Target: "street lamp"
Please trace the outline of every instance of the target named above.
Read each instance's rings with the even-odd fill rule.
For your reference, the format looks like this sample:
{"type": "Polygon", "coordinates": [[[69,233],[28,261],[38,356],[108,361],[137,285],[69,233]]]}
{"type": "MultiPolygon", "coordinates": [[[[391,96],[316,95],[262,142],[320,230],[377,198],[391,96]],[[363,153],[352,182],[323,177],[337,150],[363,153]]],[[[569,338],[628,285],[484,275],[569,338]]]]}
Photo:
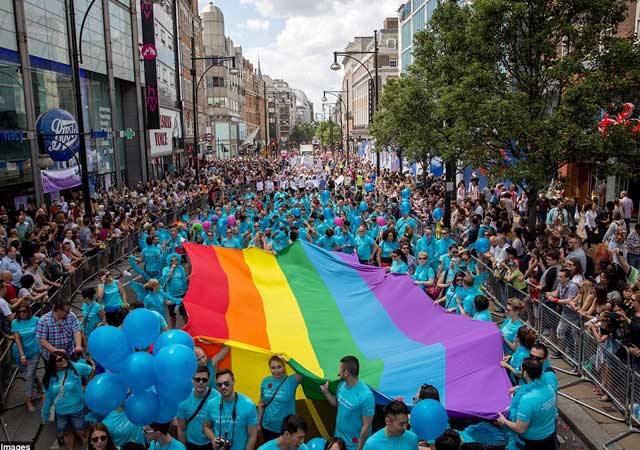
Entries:
{"type": "Polygon", "coordinates": [[[229,70],[229,74],[235,76],[239,74],[239,71],[236,67],[236,61],[235,56],[225,56],[205,57],[197,58],[195,55],[196,46],[195,41],[195,27],[194,20],[192,20],[191,52],[192,66],[191,70],[192,80],[193,113],[194,121],[193,133],[195,149],[196,153],[194,162],[196,182],[199,182],[199,175],[198,158],[199,154],[198,135],[198,89],[201,82],[204,78],[206,74],[211,68],[219,66],[223,62],[232,61],[232,66],[229,70]],[[200,78],[197,78],[196,61],[201,60],[213,61],[204,71],[200,78]]]}
{"type": "MultiPolygon", "coordinates": [[[[326,95],[328,94],[337,97],[345,108],[346,112],[346,141],[346,151],[347,167],[349,167],[349,143],[348,139],[349,133],[349,89],[348,90],[349,84],[347,79],[347,87],[346,91],[341,91],[337,90],[331,91],[323,91],[323,96],[322,101],[327,102],[326,95]],[[346,95],[346,105],[342,99],[342,95],[344,92],[346,95]]],[[[341,125],[341,131],[342,129],[342,123],[341,125]]]]}
{"type": "MultiPolygon", "coordinates": [[[[330,67],[331,70],[336,71],[340,70],[341,66],[338,62],[338,56],[349,58],[359,63],[366,71],[371,80],[374,82],[375,89],[374,108],[374,113],[377,112],[378,106],[379,88],[378,65],[378,56],[379,52],[378,43],[378,35],[377,30],[374,30],[374,51],[352,51],[334,52],[334,60],[330,67]],[[374,61],[375,79],[365,64],[359,59],[354,57],[353,55],[374,55],[374,61]]],[[[379,177],[380,174],[380,156],[379,151],[376,151],[376,172],[379,177]]],[[[347,127],[348,125],[348,114],[347,116],[347,127]]]]}
{"type": "MultiPolygon", "coordinates": [[[[333,127],[332,114],[336,109],[336,105],[329,104],[325,104],[329,107],[329,117],[330,135],[330,139],[332,154],[333,156],[335,153],[335,149],[333,135],[333,127]]],[[[325,109],[325,105],[323,102],[322,106],[323,114],[325,109]]]]}

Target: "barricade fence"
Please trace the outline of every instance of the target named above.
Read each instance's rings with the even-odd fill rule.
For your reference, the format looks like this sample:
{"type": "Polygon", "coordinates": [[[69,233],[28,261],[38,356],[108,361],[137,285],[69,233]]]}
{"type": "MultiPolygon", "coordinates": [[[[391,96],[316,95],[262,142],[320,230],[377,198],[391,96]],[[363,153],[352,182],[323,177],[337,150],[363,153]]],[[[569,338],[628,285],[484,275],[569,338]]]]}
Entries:
{"type": "MultiPolygon", "coordinates": [[[[88,256],[76,269],[76,270],[64,279],[60,287],[51,293],[48,304],[59,298],[73,298],[84,283],[97,275],[100,270],[135,252],[138,248],[142,230],[136,230],[119,239],[114,239],[106,243],[105,247],[98,250],[93,254],[88,256]]],[[[211,209],[218,206],[222,206],[221,202],[233,198],[242,193],[245,186],[241,185],[232,185],[216,191],[215,200],[209,201],[208,195],[204,194],[173,210],[164,211],[162,216],[154,221],[152,225],[156,226],[160,223],[171,225],[181,218],[185,214],[191,215],[198,210],[211,209]]],[[[17,364],[13,360],[11,348],[13,340],[2,338],[0,342],[0,413],[6,409],[6,400],[12,385],[19,371],[17,364]]]]}
{"type": "Polygon", "coordinates": [[[524,324],[536,331],[540,341],[547,345],[551,353],[560,354],[572,367],[572,373],[581,377],[579,381],[589,381],[596,385],[611,398],[613,404],[619,409],[624,419],[618,418],[575,399],[580,403],[615,420],[633,423],[640,425],[640,373],[632,369],[639,366],[623,345],[612,339],[610,343],[600,343],[586,326],[587,320],[568,307],[543,300],[535,300],[527,293],[502,280],[481,256],[475,259],[479,272],[486,276],[483,283],[483,292],[499,308],[506,309],[508,298],[518,298],[524,302],[524,309],[521,314],[521,319],[524,324]]]}

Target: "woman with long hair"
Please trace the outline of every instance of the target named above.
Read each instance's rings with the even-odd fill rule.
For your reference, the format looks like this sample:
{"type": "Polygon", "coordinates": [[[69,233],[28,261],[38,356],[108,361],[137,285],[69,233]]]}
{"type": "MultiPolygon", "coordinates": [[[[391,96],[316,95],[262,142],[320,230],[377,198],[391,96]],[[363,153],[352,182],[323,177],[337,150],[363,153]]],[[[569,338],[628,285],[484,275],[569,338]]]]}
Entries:
{"type": "Polygon", "coordinates": [[[324,450],[347,450],[346,444],[345,441],[340,438],[336,437],[332,437],[325,445],[324,450]]]}
{"type": "Polygon", "coordinates": [[[394,249],[391,255],[392,263],[390,269],[390,273],[397,274],[408,274],[407,256],[399,249],[394,249]]]}
{"type": "Polygon", "coordinates": [[[107,323],[112,326],[120,326],[126,314],[126,310],[128,306],[126,293],[123,287],[119,281],[112,278],[111,272],[107,269],[102,269],[99,274],[100,283],[98,284],[97,293],[98,300],[104,306],[107,323]]]}
{"type": "Polygon", "coordinates": [[[76,362],[71,362],[67,354],[63,352],[52,352],[49,356],[43,379],[43,386],[45,390],[45,400],[42,410],[42,421],[54,420],[58,434],[62,434],[67,450],[76,450],[76,435],[83,441],[83,448],[87,448],[87,426],[84,416],[85,405],[82,384],[82,377],[89,377],[93,371],[93,367],[87,364],[76,362]]]}
{"type": "Polygon", "coordinates": [[[97,423],[90,426],[88,432],[88,450],[117,450],[116,446],[107,427],[101,423],[97,423]]]}

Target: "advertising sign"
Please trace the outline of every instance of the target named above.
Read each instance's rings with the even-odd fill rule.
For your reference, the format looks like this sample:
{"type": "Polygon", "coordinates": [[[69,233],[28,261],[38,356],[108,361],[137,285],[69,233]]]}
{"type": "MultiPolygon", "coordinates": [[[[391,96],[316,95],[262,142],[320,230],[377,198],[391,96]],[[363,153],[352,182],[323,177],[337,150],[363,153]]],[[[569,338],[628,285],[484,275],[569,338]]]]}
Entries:
{"type": "MultiPolygon", "coordinates": [[[[151,130],[160,128],[160,121],[159,98],[157,76],[157,65],[155,57],[151,58],[145,57],[144,62],[145,88],[147,123],[147,128],[151,130]]],[[[142,48],[149,49],[156,49],[155,37],[154,4],[146,0],[141,0],[141,16],[142,38],[142,48]]],[[[150,56],[150,52],[146,51],[147,55],[150,56]]]]}
{"type": "Polygon", "coordinates": [[[55,161],[66,161],[72,158],[79,150],[80,142],[77,122],[73,116],[65,110],[59,109],[51,109],[41,114],[36,121],[36,131],[38,135],[43,137],[44,147],[44,151],[55,161]]]}
{"type": "Polygon", "coordinates": [[[158,130],[149,130],[149,137],[151,156],[155,157],[172,154],[173,146],[173,139],[182,137],[181,132],[181,128],[180,115],[179,111],[172,110],[165,108],[159,108],[160,116],[160,125],[158,130]]]}
{"type": "Polygon", "coordinates": [[[81,185],[81,180],[79,168],[76,165],[75,167],[59,170],[42,170],[41,173],[43,192],[46,193],[55,192],[81,185]]]}

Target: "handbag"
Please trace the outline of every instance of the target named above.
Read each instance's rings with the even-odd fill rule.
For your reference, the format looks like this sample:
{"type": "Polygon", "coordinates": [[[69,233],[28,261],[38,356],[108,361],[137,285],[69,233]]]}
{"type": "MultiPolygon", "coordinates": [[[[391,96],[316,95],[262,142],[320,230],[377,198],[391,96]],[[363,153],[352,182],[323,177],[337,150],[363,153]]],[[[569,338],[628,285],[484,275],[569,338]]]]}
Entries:
{"type": "Polygon", "coordinates": [[[57,402],[64,394],[64,384],[66,380],[68,369],[65,372],[60,385],[60,389],[58,393],[52,402],[52,403],[49,409],[49,416],[48,418],[49,422],[54,422],[56,413],[55,410],[55,406],[57,402]]]}

